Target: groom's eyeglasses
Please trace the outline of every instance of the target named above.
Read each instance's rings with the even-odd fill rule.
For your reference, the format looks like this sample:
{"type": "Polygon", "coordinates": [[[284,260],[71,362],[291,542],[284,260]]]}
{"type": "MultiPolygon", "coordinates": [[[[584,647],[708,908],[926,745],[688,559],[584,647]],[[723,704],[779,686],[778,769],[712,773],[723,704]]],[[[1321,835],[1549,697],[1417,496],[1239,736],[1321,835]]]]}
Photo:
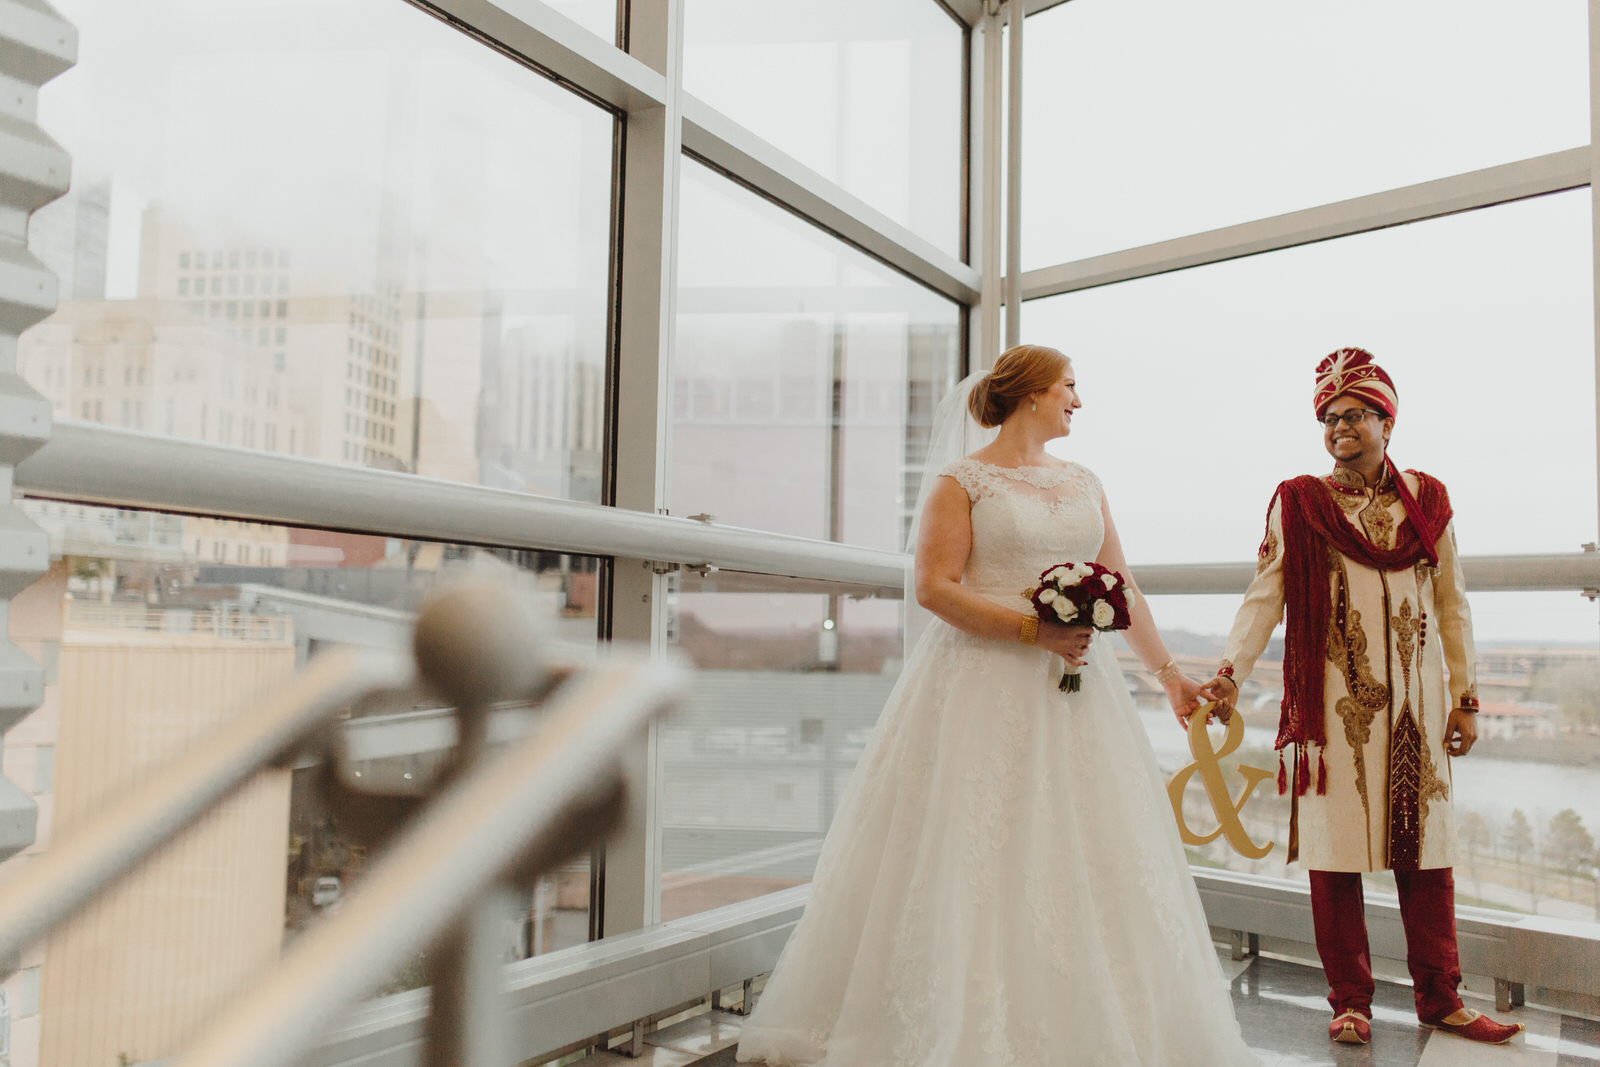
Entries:
{"type": "Polygon", "coordinates": [[[1380,412],[1368,409],[1354,409],[1341,413],[1327,413],[1318,420],[1325,428],[1334,429],[1341,421],[1346,426],[1352,428],[1361,423],[1369,415],[1375,416],[1381,419],[1387,416],[1380,412]]]}

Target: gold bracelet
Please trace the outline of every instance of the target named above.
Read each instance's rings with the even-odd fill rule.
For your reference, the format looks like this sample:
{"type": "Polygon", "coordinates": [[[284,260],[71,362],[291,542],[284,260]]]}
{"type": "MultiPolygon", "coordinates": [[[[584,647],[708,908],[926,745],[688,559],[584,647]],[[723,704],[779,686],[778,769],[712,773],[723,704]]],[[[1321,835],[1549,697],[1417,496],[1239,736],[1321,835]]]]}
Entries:
{"type": "Polygon", "coordinates": [[[1037,616],[1027,616],[1021,626],[1020,640],[1022,644],[1031,646],[1036,644],[1040,620],[1037,616]]]}
{"type": "Polygon", "coordinates": [[[1169,659],[1165,664],[1154,672],[1154,677],[1158,682],[1163,684],[1180,673],[1180,670],[1174,661],[1169,659]]]}

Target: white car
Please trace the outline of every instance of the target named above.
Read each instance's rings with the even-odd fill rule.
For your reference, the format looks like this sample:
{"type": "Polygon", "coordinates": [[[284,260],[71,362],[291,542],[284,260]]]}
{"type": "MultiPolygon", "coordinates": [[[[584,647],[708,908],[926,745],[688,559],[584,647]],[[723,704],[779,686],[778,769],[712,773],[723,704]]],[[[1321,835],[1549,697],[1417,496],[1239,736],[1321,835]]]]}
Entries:
{"type": "Polygon", "coordinates": [[[341,887],[340,879],[336,876],[323,876],[317,878],[313,884],[310,897],[311,903],[314,907],[324,907],[334,904],[340,899],[341,887]]]}

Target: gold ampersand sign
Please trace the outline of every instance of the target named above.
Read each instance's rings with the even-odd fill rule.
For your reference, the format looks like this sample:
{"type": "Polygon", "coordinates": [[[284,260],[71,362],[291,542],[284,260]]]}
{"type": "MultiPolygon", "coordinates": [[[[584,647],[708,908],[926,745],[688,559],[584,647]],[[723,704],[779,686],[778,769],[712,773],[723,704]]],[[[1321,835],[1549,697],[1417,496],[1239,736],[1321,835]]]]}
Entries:
{"type": "Polygon", "coordinates": [[[1273,841],[1259,847],[1250,839],[1238,815],[1260,781],[1274,776],[1272,770],[1249,766],[1238,766],[1238,771],[1247,783],[1236,801],[1231,797],[1223,778],[1220,760],[1235,751],[1243,740],[1244,728],[1242,716],[1236,713],[1229,718],[1221,749],[1214,751],[1205,725],[1207,716],[1216,706],[1208,702],[1191,714],[1188,734],[1190,751],[1195,761],[1179,770],[1168,783],[1167,789],[1182,842],[1191,845],[1204,845],[1222,835],[1235,850],[1247,858],[1258,859],[1267,855],[1273,847],[1273,841]],[[1203,836],[1194,833],[1185,822],[1182,804],[1183,794],[1188,781],[1198,771],[1219,824],[1218,828],[1203,836]]]}

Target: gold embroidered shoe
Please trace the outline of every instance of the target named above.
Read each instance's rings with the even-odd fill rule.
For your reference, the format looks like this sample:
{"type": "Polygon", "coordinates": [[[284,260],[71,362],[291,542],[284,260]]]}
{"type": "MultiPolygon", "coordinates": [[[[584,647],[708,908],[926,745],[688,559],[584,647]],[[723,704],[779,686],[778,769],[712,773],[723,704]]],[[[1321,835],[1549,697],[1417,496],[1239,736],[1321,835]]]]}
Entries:
{"type": "Polygon", "coordinates": [[[1340,1043],[1365,1045],[1371,1040],[1370,1019],[1357,1011],[1346,1011],[1333,1019],[1329,1026],[1329,1038],[1340,1043]]]}
{"type": "Polygon", "coordinates": [[[1467,1017],[1465,1021],[1458,1023],[1447,1022],[1442,1019],[1436,1021],[1422,1020],[1424,1026],[1446,1031],[1472,1041],[1493,1044],[1504,1044],[1523,1032],[1525,1028],[1521,1023],[1502,1024],[1472,1009],[1460,1009],[1467,1017]]]}

